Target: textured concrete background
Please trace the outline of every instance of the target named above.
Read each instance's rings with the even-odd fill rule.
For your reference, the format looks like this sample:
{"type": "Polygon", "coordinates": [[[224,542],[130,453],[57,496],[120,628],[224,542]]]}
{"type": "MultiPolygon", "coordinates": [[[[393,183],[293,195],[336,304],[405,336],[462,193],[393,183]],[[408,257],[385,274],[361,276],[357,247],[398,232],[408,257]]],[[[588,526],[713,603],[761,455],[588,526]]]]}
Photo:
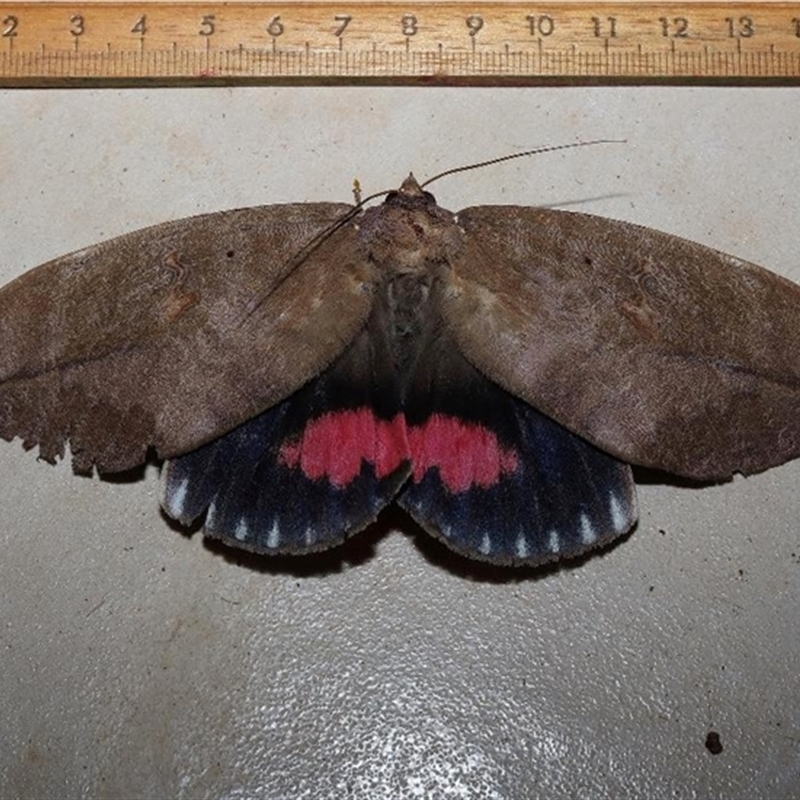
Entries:
{"type": "MultiPolygon", "coordinates": [[[[795,796],[800,782],[800,463],[704,490],[655,483],[640,486],[641,522],[633,535],[603,554],[562,569],[518,572],[475,567],[445,552],[396,510],[338,552],[299,560],[244,557],[169,527],[158,511],[156,470],[133,482],[75,478],[66,464],[52,469],[16,444],[0,443],[0,671],[3,693],[0,741],[1,797],[425,798],[774,798],[795,796]],[[709,730],[719,731],[724,751],[714,756],[703,746],[709,730]]],[[[702,241],[800,279],[800,241],[795,230],[800,189],[800,91],[756,89],[295,89],[0,92],[0,277],[4,281],[51,257],[143,225],[215,209],[272,202],[350,199],[351,180],[358,176],[366,192],[396,186],[411,168],[422,178],[444,168],[542,144],[601,137],[626,138],[628,143],[554,154],[455,176],[434,187],[444,207],[503,202],[553,205],[635,221],[702,241]]]]}

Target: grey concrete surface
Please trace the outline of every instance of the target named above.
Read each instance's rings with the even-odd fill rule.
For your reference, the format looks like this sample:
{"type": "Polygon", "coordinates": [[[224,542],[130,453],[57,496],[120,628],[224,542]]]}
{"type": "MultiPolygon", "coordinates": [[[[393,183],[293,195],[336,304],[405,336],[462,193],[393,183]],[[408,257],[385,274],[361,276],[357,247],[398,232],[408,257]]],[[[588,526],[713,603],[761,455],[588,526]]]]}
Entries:
{"type": "MultiPolygon", "coordinates": [[[[657,482],[639,486],[641,520],[633,535],[603,553],[562,569],[514,572],[471,566],[444,551],[397,511],[338,551],[301,560],[242,557],[169,526],[157,510],[157,469],[150,468],[136,481],[76,478],[66,463],[52,469],[16,443],[0,443],[0,674],[2,678],[0,796],[144,798],[788,798],[800,796],[800,463],[702,490],[657,482]],[[709,731],[718,731],[724,751],[713,756],[704,744],[709,731]]],[[[796,222],[800,191],[800,89],[709,89],[636,87],[612,89],[287,88],[0,92],[0,278],[3,282],[51,257],[147,224],[216,209],[282,201],[350,200],[351,180],[358,176],[366,192],[397,186],[410,169],[419,175],[537,145],[603,137],[626,139],[626,144],[568,151],[454,176],[434,187],[440,204],[453,210],[479,202],[553,205],[640,222],[723,249],[800,280],[800,243],[796,222]]]]}

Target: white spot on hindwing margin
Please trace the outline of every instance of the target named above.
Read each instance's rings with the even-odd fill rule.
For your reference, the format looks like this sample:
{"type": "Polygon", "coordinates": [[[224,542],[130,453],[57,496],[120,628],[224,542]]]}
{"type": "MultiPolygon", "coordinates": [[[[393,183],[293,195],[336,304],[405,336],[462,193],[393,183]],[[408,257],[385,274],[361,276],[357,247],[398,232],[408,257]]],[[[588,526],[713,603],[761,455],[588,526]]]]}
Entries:
{"type": "Polygon", "coordinates": [[[266,546],[271,549],[277,548],[280,542],[280,531],[277,519],[273,523],[273,525],[269,532],[267,537],[266,546]]]}
{"type": "Polygon", "coordinates": [[[588,517],[585,513],[581,515],[580,520],[581,540],[583,544],[588,545],[593,543],[597,540],[598,536],[597,532],[588,517]]]}
{"type": "Polygon", "coordinates": [[[246,521],[244,518],[240,518],[237,524],[236,529],[234,533],[235,538],[240,541],[246,541],[248,537],[248,526],[246,521]]]}
{"type": "Polygon", "coordinates": [[[179,519],[183,516],[189,482],[188,478],[182,479],[176,488],[170,490],[169,483],[169,463],[165,467],[167,470],[165,484],[165,492],[164,499],[162,504],[169,515],[175,519],[179,519]]]}
{"type": "Polygon", "coordinates": [[[481,543],[478,549],[482,554],[487,555],[491,552],[491,541],[488,533],[484,533],[481,543]]]}
{"type": "Polygon", "coordinates": [[[520,532],[517,541],[516,545],[517,557],[521,559],[525,558],[529,555],[529,551],[526,538],[523,532],[520,532]]]}
{"type": "Polygon", "coordinates": [[[304,540],[306,547],[311,547],[315,543],[316,539],[315,533],[313,529],[309,526],[306,530],[304,536],[304,540]]]}
{"type": "Polygon", "coordinates": [[[614,494],[610,492],[609,501],[610,511],[615,532],[620,533],[624,532],[628,526],[628,519],[624,512],[622,505],[614,494]]]}
{"type": "Polygon", "coordinates": [[[560,539],[559,535],[556,530],[551,530],[549,534],[548,541],[548,548],[550,552],[555,553],[560,552],[560,539]]]}

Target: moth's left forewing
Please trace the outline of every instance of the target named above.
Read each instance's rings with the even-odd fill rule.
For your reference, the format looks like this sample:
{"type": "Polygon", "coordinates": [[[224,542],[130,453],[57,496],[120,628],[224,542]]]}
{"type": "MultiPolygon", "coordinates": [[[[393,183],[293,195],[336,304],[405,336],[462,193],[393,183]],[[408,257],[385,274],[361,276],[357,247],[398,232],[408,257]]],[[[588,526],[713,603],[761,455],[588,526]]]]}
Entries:
{"type": "Polygon", "coordinates": [[[531,208],[493,206],[466,209],[458,214],[465,246],[452,265],[449,290],[442,295],[441,312],[449,331],[466,357],[487,376],[571,430],[620,459],[696,478],[715,479],[762,470],[800,454],[800,287],[761,268],[686,240],[630,224],[582,214],[531,208]]]}
{"type": "Polygon", "coordinates": [[[359,249],[354,225],[335,226],[351,207],[331,204],[294,204],[221,212],[153,226],[57,259],[27,273],[0,291],[0,437],[19,437],[50,460],[60,455],[68,440],[76,467],[113,471],[137,466],[151,446],[164,458],[179,455],[212,440],[295,391],[333,361],[366,322],[372,303],[370,288],[375,272],[359,249]],[[330,230],[312,248],[305,247],[330,230]]]}

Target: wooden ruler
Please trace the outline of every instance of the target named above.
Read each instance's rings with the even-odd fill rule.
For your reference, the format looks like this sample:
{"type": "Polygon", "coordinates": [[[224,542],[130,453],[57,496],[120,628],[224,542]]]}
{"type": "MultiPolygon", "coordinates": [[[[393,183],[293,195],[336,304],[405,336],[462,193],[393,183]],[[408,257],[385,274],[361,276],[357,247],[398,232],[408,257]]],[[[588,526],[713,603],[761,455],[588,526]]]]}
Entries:
{"type": "Polygon", "coordinates": [[[60,85],[66,82],[121,83],[276,82],[299,79],[305,82],[356,81],[420,81],[448,83],[602,82],[675,80],[796,82],[800,77],[800,3],[636,2],[539,1],[529,3],[476,0],[472,2],[325,0],[278,2],[91,2],[19,2],[0,0],[0,86],[60,85]]]}

